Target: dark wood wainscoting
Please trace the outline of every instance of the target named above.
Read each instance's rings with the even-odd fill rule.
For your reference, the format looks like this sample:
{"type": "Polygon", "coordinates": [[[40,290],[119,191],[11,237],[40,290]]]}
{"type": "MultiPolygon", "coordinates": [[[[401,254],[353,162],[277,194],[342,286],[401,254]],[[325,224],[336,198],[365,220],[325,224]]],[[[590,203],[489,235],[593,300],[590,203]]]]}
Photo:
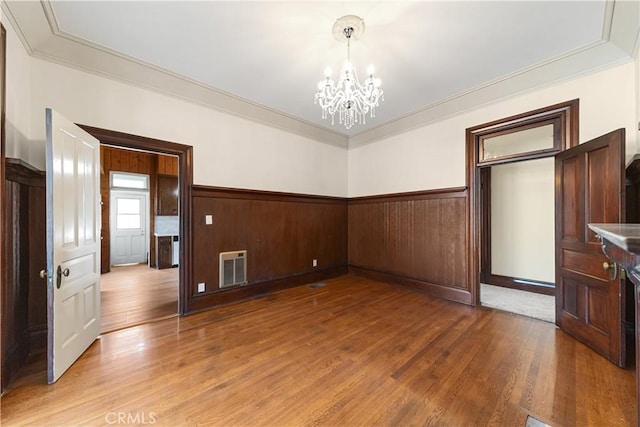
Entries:
{"type": "Polygon", "coordinates": [[[193,214],[193,281],[189,285],[187,306],[189,311],[205,309],[217,304],[229,302],[254,296],[258,294],[327,278],[347,272],[347,200],[343,198],[194,186],[192,192],[193,214]],[[247,285],[219,289],[219,252],[247,250],[247,285]],[[205,283],[205,292],[197,293],[197,283],[205,283]],[[205,225],[205,215],[213,215],[212,225],[205,225]],[[313,259],[317,259],[317,267],[312,266],[313,259]]]}
{"type": "Polygon", "coordinates": [[[46,315],[46,281],[39,277],[39,270],[46,267],[46,251],[45,240],[46,232],[45,211],[46,207],[45,192],[45,174],[16,159],[7,159],[5,165],[5,199],[3,249],[5,255],[6,267],[2,283],[2,384],[3,390],[14,377],[17,371],[26,361],[29,354],[46,351],[47,320],[46,315]]]}
{"type": "Polygon", "coordinates": [[[400,284],[424,291],[435,296],[469,304],[472,300],[467,275],[468,229],[466,221],[467,188],[452,188],[448,189],[349,199],[348,215],[349,245],[349,264],[352,272],[373,278],[400,284]]]}

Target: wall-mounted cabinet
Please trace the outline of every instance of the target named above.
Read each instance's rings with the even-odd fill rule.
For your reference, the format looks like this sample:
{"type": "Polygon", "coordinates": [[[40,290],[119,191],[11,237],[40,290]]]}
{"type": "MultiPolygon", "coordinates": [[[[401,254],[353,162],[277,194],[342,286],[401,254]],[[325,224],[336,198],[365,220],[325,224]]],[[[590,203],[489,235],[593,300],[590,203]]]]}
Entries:
{"type": "Polygon", "coordinates": [[[178,215],[178,179],[176,176],[164,175],[157,175],[157,215],[178,215]]]}

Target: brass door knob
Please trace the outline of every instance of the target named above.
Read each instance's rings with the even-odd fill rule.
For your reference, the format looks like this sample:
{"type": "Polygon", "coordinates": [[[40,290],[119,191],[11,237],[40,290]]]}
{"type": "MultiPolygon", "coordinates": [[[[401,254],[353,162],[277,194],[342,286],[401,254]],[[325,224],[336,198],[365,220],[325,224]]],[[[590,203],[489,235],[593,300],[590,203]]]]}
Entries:
{"type": "Polygon", "coordinates": [[[602,265],[603,266],[603,270],[609,275],[609,280],[613,280],[616,278],[617,272],[617,264],[614,262],[610,263],[606,261],[604,261],[602,265]]]}

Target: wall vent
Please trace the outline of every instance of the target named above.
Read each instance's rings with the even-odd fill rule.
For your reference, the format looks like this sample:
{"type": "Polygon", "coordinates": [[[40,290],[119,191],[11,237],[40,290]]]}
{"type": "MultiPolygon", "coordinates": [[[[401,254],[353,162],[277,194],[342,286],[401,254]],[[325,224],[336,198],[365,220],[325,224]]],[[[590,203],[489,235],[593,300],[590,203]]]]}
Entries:
{"type": "Polygon", "coordinates": [[[219,287],[222,288],[239,285],[247,284],[246,273],[246,257],[247,251],[243,249],[242,251],[222,252],[219,257],[220,261],[219,269],[220,275],[219,287]]]}

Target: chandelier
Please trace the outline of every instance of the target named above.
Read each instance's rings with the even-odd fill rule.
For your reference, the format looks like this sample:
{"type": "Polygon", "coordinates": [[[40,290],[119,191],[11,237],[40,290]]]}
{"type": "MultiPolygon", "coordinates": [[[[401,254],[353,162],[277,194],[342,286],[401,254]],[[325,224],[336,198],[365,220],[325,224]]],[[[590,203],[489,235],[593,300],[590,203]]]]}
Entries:
{"type": "Polygon", "coordinates": [[[370,117],[375,117],[375,109],[384,98],[380,79],[374,77],[374,68],[371,64],[367,70],[368,78],[361,84],[358,79],[356,71],[350,60],[350,39],[358,40],[364,31],[364,20],[356,15],[346,15],[336,20],[332,29],[334,37],[339,41],[347,41],[347,58],[340,73],[337,84],[331,77],[331,68],[325,69],[325,79],[318,82],[318,90],[316,94],[314,103],[318,103],[322,109],[322,118],[326,120],[327,115],[331,115],[331,123],[334,124],[335,114],[338,113],[339,122],[349,129],[356,123],[366,124],[366,115],[370,113],[370,117]]]}

